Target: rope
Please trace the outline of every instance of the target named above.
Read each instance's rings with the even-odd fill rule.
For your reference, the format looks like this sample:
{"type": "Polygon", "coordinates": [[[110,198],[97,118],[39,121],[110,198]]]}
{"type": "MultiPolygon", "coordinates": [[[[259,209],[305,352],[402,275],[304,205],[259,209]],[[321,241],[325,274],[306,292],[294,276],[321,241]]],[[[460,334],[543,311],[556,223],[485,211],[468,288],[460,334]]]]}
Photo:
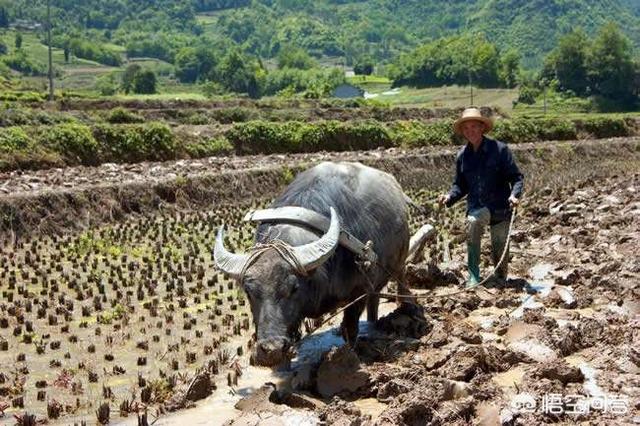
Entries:
{"type": "MultiPolygon", "coordinates": [[[[420,295],[409,295],[397,293],[373,292],[368,291],[341,308],[325,319],[312,331],[305,336],[305,338],[312,334],[329,321],[351,306],[355,304],[364,298],[374,295],[386,299],[397,299],[402,298],[414,300],[425,298],[433,298],[448,297],[474,290],[489,281],[505,260],[511,237],[517,209],[514,205],[509,227],[507,237],[503,251],[499,261],[495,266],[491,274],[481,281],[469,287],[450,293],[435,295],[428,294],[420,295]]],[[[401,278],[394,273],[387,270],[383,265],[376,261],[375,264],[380,267],[391,277],[395,278],[399,284],[404,284],[401,278]]],[[[492,295],[496,294],[483,287],[481,289],[492,295]]]]}
{"type": "Polygon", "coordinates": [[[276,239],[266,243],[258,243],[253,246],[248,260],[244,265],[242,270],[240,276],[244,277],[246,270],[250,266],[263,254],[270,249],[276,250],[281,257],[286,261],[295,269],[297,274],[302,276],[307,277],[308,273],[294,252],[293,247],[281,240],[276,239]]]}
{"type": "MultiPolygon", "coordinates": [[[[483,280],[473,285],[452,293],[437,295],[407,295],[396,293],[387,293],[379,292],[375,294],[383,298],[391,299],[404,298],[411,299],[432,298],[452,296],[458,294],[464,293],[468,291],[473,290],[489,281],[505,260],[511,237],[517,209],[515,206],[513,209],[506,241],[501,257],[491,273],[483,280]]],[[[402,281],[397,275],[392,273],[378,263],[378,264],[388,275],[394,277],[400,284],[402,281]]],[[[493,295],[496,294],[483,287],[481,289],[493,295]]]]}

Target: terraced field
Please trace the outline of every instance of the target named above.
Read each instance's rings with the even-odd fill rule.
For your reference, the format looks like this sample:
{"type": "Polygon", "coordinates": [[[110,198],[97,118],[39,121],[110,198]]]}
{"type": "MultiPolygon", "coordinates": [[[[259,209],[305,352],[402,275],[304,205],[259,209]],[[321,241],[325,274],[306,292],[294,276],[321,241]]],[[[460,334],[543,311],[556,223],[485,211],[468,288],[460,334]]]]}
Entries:
{"type": "MultiPolygon", "coordinates": [[[[521,144],[513,148],[526,177],[526,194],[512,235],[512,279],[507,286],[459,293],[464,271],[464,208],[438,210],[433,200],[450,182],[455,147],[394,148],[355,152],[238,156],[7,172],[0,183],[0,297],[0,425],[46,419],[51,423],[178,424],[254,424],[262,418],[280,425],[293,418],[309,424],[501,424],[589,422],[593,424],[631,422],[639,417],[639,274],[637,248],[640,243],[640,139],[631,137],[521,144]],[[241,220],[247,210],[265,205],[301,170],[326,159],[359,161],[392,172],[412,198],[427,209],[411,216],[412,230],[429,221],[438,229],[438,237],[427,246],[423,258],[408,267],[410,280],[422,309],[396,311],[394,302],[385,302],[377,327],[363,325],[363,336],[353,350],[330,348],[341,341],[332,331],[339,317],[306,336],[291,369],[274,372],[250,365],[253,323],[242,288],[212,268],[212,250],[215,231],[223,222],[237,231],[228,237],[228,247],[242,252],[251,246],[253,227],[241,220]],[[575,399],[598,405],[606,395],[620,404],[571,415],[568,407],[575,399]],[[562,402],[562,412],[543,413],[539,405],[545,393],[576,397],[562,402]],[[536,400],[535,410],[520,404],[527,394],[536,400]]],[[[483,272],[490,270],[488,252],[484,254],[483,272]]]]}

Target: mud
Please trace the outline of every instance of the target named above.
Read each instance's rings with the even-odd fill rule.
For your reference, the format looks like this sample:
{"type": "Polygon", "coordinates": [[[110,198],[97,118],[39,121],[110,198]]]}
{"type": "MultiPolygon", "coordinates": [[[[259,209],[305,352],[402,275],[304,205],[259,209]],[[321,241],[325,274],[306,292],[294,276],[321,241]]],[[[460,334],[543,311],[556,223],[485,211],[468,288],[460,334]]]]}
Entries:
{"type": "MultiPolygon", "coordinates": [[[[212,203],[218,204],[247,205],[256,200],[265,200],[277,194],[297,172],[311,165],[325,160],[346,161],[357,161],[392,173],[406,190],[432,190],[444,187],[450,183],[451,166],[457,147],[439,148],[432,147],[412,150],[398,149],[337,153],[295,154],[240,157],[214,157],[198,160],[184,160],[159,163],[117,164],[105,164],[98,167],[75,167],[37,171],[17,171],[0,174],[0,240],[28,234],[61,234],[147,215],[208,210],[212,203]]],[[[577,173],[583,174],[582,167],[592,167],[591,173],[610,175],[615,170],[622,172],[628,169],[628,162],[635,162],[639,154],[640,137],[570,142],[543,142],[513,146],[516,156],[526,174],[551,173],[570,158],[579,155],[577,173]]],[[[573,179],[576,171],[568,170],[559,179],[573,179]]],[[[460,240],[461,230],[453,229],[454,240],[460,240]]]]}
{"type": "MultiPolygon", "coordinates": [[[[37,391],[44,390],[63,406],[60,423],[95,421],[95,410],[104,403],[110,404],[112,421],[131,425],[145,411],[156,424],[217,424],[356,424],[536,424],[547,423],[634,424],[640,416],[640,317],[640,265],[637,254],[640,241],[640,170],[635,143],[611,140],[607,150],[566,145],[519,153],[528,172],[527,193],[518,212],[511,248],[510,277],[503,285],[459,293],[464,273],[464,207],[431,212],[429,217],[413,216],[412,229],[431,219],[439,228],[439,237],[412,268],[419,308],[386,304],[376,328],[369,324],[351,351],[334,333],[339,319],[306,338],[330,343],[312,347],[313,354],[301,352],[289,371],[264,373],[247,365],[251,343],[246,305],[230,280],[212,273],[210,249],[215,228],[222,220],[238,225],[230,243],[241,248],[251,237],[251,226],[239,224],[242,213],[285,183],[279,169],[246,172],[258,180],[244,182],[239,174],[220,174],[216,185],[227,184],[229,191],[192,187],[184,203],[195,210],[185,215],[147,216],[143,205],[120,216],[131,220],[85,234],[14,239],[1,253],[3,299],[0,308],[0,411],[6,412],[0,423],[24,411],[35,412],[38,420],[46,418],[48,401],[38,400],[37,391]],[[561,395],[561,412],[544,412],[544,395],[561,395]],[[585,413],[570,412],[576,399],[590,403],[585,413]],[[262,194],[245,190],[260,181],[262,194]],[[193,379],[204,367],[211,375],[193,379]],[[208,213],[197,211],[208,203],[208,213]]],[[[400,158],[419,168],[399,174],[412,197],[428,207],[446,179],[440,176],[418,185],[430,163],[434,174],[450,160],[450,156],[412,156],[374,160],[395,172],[402,166],[400,158]]],[[[79,193],[96,192],[96,186],[54,196],[77,209],[79,193]]],[[[483,243],[482,273],[492,271],[487,241],[483,243]]],[[[130,204],[139,193],[122,191],[119,199],[130,204]]],[[[84,220],[71,209],[65,211],[68,223],[84,220]]],[[[46,223],[34,212],[33,223],[46,223]]]]}
{"type": "MultiPolygon", "coordinates": [[[[638,259],[634,249],[640,245],[640,198],[639,191],[640,174],[613,177],[590,183],[585,196],[584,182],[571,187],[532,194],[530,205],[553,205],[561,197],[564,205],[582,204],[575,213],[565,216],[558,213],[540,214],[527,208],[517,224],[520,235],[513,244],[512,276],[518,277],[502,288],[481,289],[453,297],[420,298],[429,327],[414,345],[405,345],[393,357],[371,357],[388,335],[411,336],[416,323],[410,313],[400,308],[378,321],[379,334],[360,339],[356,347],[360,362],[345,348],[352,370],[369,372],[368,385],[363,387],[364,379],[349,392],[336,388],[334,394],[313,392],[329,404],[315,412],[327,424],[365,425],[486,424],[526,424],[586,422],[590,424],[630,424],[640,419],[639,357],[640,327],[637,304],[640,299],[638,259]],[[357,402],[373,399],[383,406],[372,414],[360,411],[357,402]],[[554,412],[545,411],[542,399],[559,396],[554,412]],[[616,212],[603,208],[613,196],[620,200],[616,212]],[[590,228],[592,222],[616,224],[603,228],[590,228]],[[590,230],[590,240],[581,232],[575,232],[584,225],[590,230]],[[581,412],[575,409],[587,401],[581,412]],[[602,405],[605,398],[609,398],[609,405],[602,405]]],[[[414,266],[414,273],[441,278],[430,281],[431,294],[457,288],[426,262],[414,266]]],[[[317,372],[317,381],[336,377],[338,366],[317,372]]],[[[453,258],[465,254],[461,247],[454,249],[453,258]]],[[[356,383],[345,378],[343,386],[356,383]]],[[[333,358],[339,349],[332,349],[329,356],[333,358]]]]}

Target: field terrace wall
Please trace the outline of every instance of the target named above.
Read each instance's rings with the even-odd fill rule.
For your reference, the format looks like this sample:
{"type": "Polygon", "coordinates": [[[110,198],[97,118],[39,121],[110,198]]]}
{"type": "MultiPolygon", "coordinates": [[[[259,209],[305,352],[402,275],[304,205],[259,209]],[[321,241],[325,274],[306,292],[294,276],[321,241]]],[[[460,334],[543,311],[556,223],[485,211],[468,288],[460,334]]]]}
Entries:
{"type": "MultiPolygon", "coordinates": [[[[289,164],[185,177],[180,176],[162,181],[102,185],[76,189],[65,189],[0,197],[0,241],[6,242],[33,233],[62,233],[130,219],[141,215],[213,209],[217,206],[229,204],[248,208],[252,204],[268,201],[280,192],[295,174],[329,157],[325,154],[321,156],[310,156],[289,164]]],[[[525,188],[561,185],[565,182],[590,179],[617,173],[637,173],[640,169],[640,137],[585,141],[536,143],[511,146],[526,177],[525,188]]],[[[450,184],[456,149],[448,148],[436,152],[414,151],[376,151],[378,158],[367,158],[361,162],[394,174],[405,190],[443,190],[450,184]]],[[[345,154],[339,159],[349,159],[345,154]]]]}

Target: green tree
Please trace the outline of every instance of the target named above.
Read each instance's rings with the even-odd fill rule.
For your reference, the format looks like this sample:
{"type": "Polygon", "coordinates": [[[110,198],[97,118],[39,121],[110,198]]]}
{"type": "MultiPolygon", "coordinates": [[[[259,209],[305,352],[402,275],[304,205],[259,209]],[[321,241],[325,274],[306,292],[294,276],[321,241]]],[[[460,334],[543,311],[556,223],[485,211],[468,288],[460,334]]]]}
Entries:
{"type": "Polygon", "coordinates": [[[95,88],[102,96],[111,96],[116,94],[118,86],[115,75],[114,73],[109,73],[99,77],[96,81],[95,88]]]}
{"type": "Polygon", "coordinates": [[[18,31],[15,35],[15,48],[17,49],[21,49],[23,40],[23,37],[21,33],[19,32],[18,31]]]}
{"type": "Polygon", "coordinates": [[[588,58],[588,74],[594,91],[606,98],[615,99],[628,102],[633,95],[634,67],[631,54],[631,43],[621,32],[616,23],[609,22],[601,28],[593,42],[592,48],[588,58]]]}
{"type": "Polygon", "coordinates": [[[317,65],[313,59],[304,49],[289,45],[281,47],[278,57],[278,68],[282,69],[286,68],[307,69],[311,69],[317,65]]]}
{"type": "Polygon", "coordinates": [[[472,74],[472,82],[482,87],[498,87],[498,75],[499,57],[497,49],[495,45],[488,42],[483,36],[478,38],[472,48],[470,57],[471,63],[469,70],[472,74]]]}
{"type": "Polygon", "coordinates": [[[555,72],[555,76],[559,83],[560,90],[570,90],[579,96],[586,95],[589,84],[587,73],[587,58],[590,47],[590,43],[585,32],[582,29],[578,28],[560,38],[557,48],[549,58],[549,63],[555,72]]]}
{"type": "Polygon", "coordinates": [[[134,78],[133,87],[133,91],[138,94],[151,94],[156,93],[156,89],[157,79],[155,73],[151,70],[144,70],[137,73],[134,78]]]}
{"type": "Polygon", "coordinates": [[[141,66],[137,64],[131,64],[126,67],[121,79],[121,87],[125,94],[130,93],[133,89],[134,84],[134,80],[136,76],[141,70],[141,66]]]}
{"type": "Polygon", "coordinates": [[[217,80],[216,67],[218,63],[218,58],[221,54],[203,42],[195,49],[199,64],[199,80],[217,80]]]}
{"type": "Polygon", "coordinates": [[[0,55],[6,55],[8,51],[7,45],[1,40],[0,41],[0,55]]]}
{"type": "Polygon", "coordinates": [[[500,59],[500,63],[499,76],[500,80],[505,87],[514,88],[518,83],[520,72],[520,63],[521,57],[520,52],[516,49],[510,49],[502,55],[500,59]]]}
{"type": "Polygon", "coordinates": [[[194,83],[198,79],[200,72],[200,62],[195,48],[191,47],[186,47],[179,50],[175,57],[175,75],[182,83],[194,83]]]}
{"type": "Polygon", "coordinates": [[[8,5],[4,3],[0,3],[0,28],[8,28],[9,24],[9,14],[8,5]]]}
{"type": "Polygon", "coordinates": [[[370,75],[373,73],[374,67],[373,59],[369,56],[364,56],[366,57],[359,58],[356,62],[354,66],[354,73],[358,75],[370,75]]]}
{"type": "Polygon", "coordinates": [[[399,61],[390,68],[390,75],[394,80],[394,85],[409,84],[419,86],[439,86],[445,84],[457,84],[466,85],[470,83],[485,87],[497,87],[499,80],[498,74],[499,58],[497,48],[481,34],[466,34],[438,39],[420,46],[410,53],[402,55],[399,61]]]}
{"type": "Polygon", "coordinates": [[[256,67],[252,64],[250,59],[242,55],[239,51],[234,49],[227,54],[223,59],[219,67],[218,74],[223,85],[227,90],[238,93],[246,93],[253,97],[260,97],[260,92],[258,82],[256,75],[256,67]]]}

